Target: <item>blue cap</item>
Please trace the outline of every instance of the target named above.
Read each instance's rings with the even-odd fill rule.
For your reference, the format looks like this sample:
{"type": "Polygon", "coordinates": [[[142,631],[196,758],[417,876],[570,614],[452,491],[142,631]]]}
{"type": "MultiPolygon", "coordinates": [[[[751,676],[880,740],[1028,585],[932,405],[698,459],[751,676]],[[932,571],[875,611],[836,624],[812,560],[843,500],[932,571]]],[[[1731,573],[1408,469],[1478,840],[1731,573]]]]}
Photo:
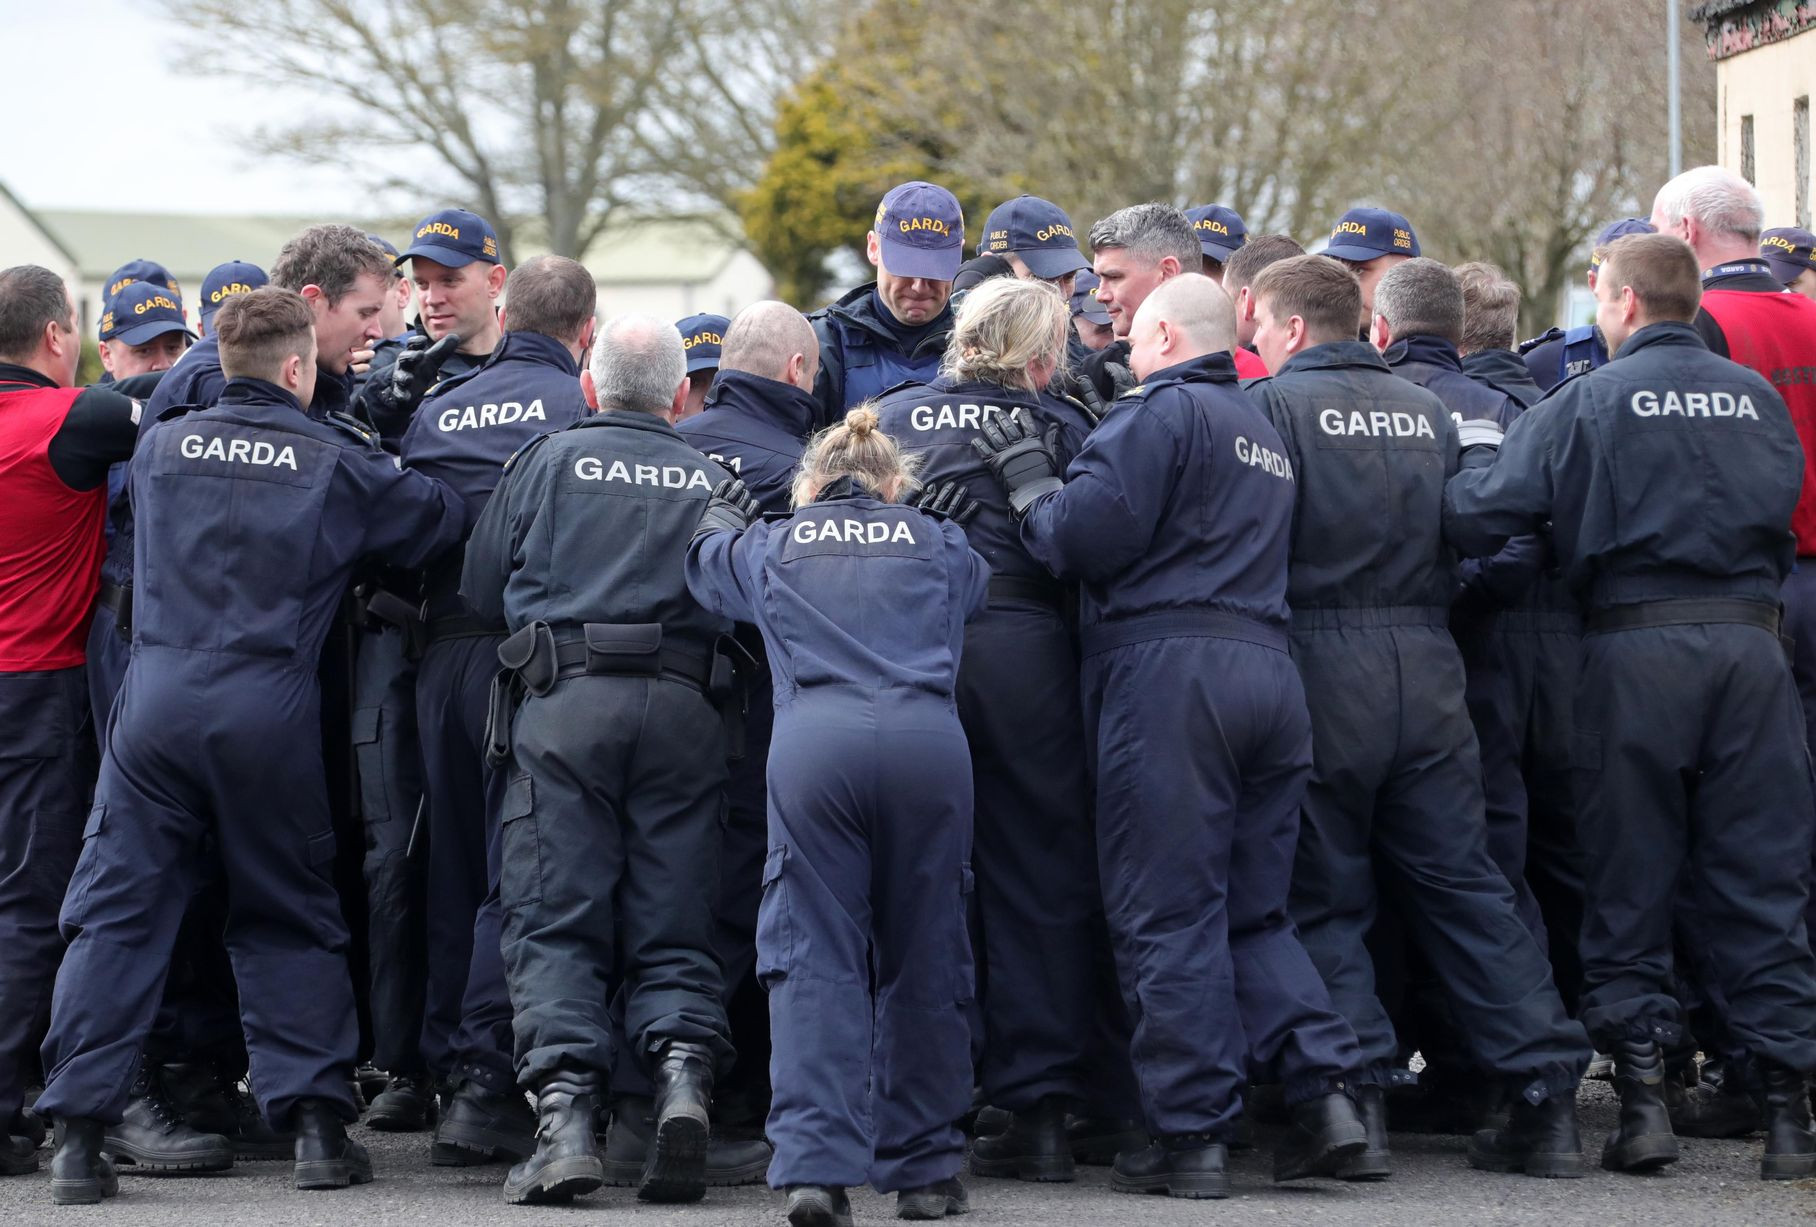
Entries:
{"type": "Polygon", "coordinates": [[[1094,272],[1087,269],[1077,274],[1070,302],[1072,316],[1082,317],[1090,322],[1101,325],[1108,325],[1112,322],[1109,313],[1096,298],[1096,291],[1102,281],[1094,272]]]}
{"type": "Polygon", "coordinates": [[[1184,212],[1199,237],[1203,254],[1221,264],[1245,244],[1247,237],[1246,224],[1235,210],[1220,204],[1207,204],[1188,209],[1184,212]]]}
{"type": "Polygon", "coordinates": [[[1016,255],[1037,278],[1052,280],[1089,268],[1091,263],[1082,257],[1068,215],[1056,205],[1044,199],[1025,194],[998,206],[986,217],[977,255],[1016,255]]]}
{"type": "Polygon", "coordinates": [[[99,340],[110,342],[117,341],[130,346],[140,345],[169,332],[182,332],[193,340],[196,336],[187,325],[181,300],[170,290],[152,282],[133,282],[126,285],[106,304],[100,321],[99,340]]]}
{"type": "Polygon", "coordinates": [[[399,259],[399,252],[395,245],[381,235],[374,233],[368,233],[365,237],[371,242],[382,250],[395,261],[399,259]]]}
{"type": "Polygon", "coordinates": [[[687,360],[686,370],[689,375],[701,370],[716,369],[720,366],[723,337],[730,326],[730,318],[717,314],[703,313],[690,316],[678,321],[676,325],[682,338],[687,360]]]}
{"type": "Polygon", "coordinates": [[[1421,254],[1419,244],[1410,224],[1404,216],[1387,210],[1372,208],[1355,208],[1344,213],[1331,233],[1329,245],[1320,253],[1331,258],[1361,263],[1386,255],[1416,257],[1421,254]]]}
{"type": "Polygon", "coordinates": [[[227,298],[266,286],[270,280],[264,270],[251,263],[237,260],[218,265],[205,276],[201,284],[199,309],[202,322],[206,325],[227,298]]]}
{"type": "Polygon", "coordinates": [[[497,238],[492,226],[474,212],[458,209],[446,209],[430,215],[415,227],[412,244],[395,259],[396,264],[418,255],[450,267],[459,267],[477,261],[495,264],[501,263],[497,238]]]}
{"type": "Polygon", "coordinates": [[[922,181],[910,181],[890,190],[877,209],[874,228],[879,240],[881,265],[894,276],[952,282],[963,259],[963,213],[955,196],[944,188],[922,181]]]}
{"type": "Polygon", "coordinates": [[[104,304],[112,300],[125,286],[137,282],[144,282],[158,286],[180,297],[180,285],[164,266],[154,261],[143,259],[136,259],[123,264],[110,275],[104,285],[102,297],[104,304]]]}
{"type": "Polygon", "coordinates": [[[1632,234],[1653,234],[1657,231],[1648,219],[1635,217],[1618,220],[1605,227],[1598,235],[1591,251],[1590,270],[1598,269],[1602,261],[1596,251],[1618,239],[1632,234]]]}
{"type": "Polygon", "coordinates": [[[1787,285],[1794,281],[1805,271],[1816,270],[1816,235],[1805,229],[1794,227],[1768,229],[1761,235],[1760,254],[1769,262],[1778,281],[1787,285]]]}

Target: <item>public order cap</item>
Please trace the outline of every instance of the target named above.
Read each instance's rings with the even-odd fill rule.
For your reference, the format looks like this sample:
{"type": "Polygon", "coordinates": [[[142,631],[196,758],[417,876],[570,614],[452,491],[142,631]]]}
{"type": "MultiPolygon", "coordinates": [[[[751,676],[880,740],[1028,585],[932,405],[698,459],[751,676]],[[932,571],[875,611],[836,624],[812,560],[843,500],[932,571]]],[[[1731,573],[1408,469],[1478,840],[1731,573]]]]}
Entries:
{"type": "Polygon", "coordinates": [[[1220,204],[1207,204],[1187,209],[1185,214],[1199,237],[1203,254],[1220,263],[1225,262],[1247,242],[1246,224],[1235,210],[1220,204]]]}
{"type": "Polygon", "coordinates": [[[1070,303],[1071,313],[1099,325],[1108,325],[1112,322],[1109,313],[1096,298],[1096,291],[1101,283],[1100,278],[1088,269],[1079,273],[1075,281],[1070,303]]]}
{"type": "Polygon", "coordinates": [[[1760,253],[1770,265],[1774,276],[1782,283],[1788,285],[1799,277],[1804,271],[1816,270],[1816,233],[1797,227],[1783,227],[1764,231],[1761,237],[1760,253]]]}
{"type": "Polygon", "coordinates": [[[201,318],[205,325],[228,298],[266,286],[270,280],[264,270],[249,262],[235,260],[218,265],[205,276],[201,284],[199,309],[201,318]]]}
{"type": "Polygon", "coordinates": [[[1037,278],[1051,280],[1089,268],[1091,264],[1081,254],[1068,215],[1051,201],[1025,194],[997,206],[986,219],[977,255],[1016,255],[1037,278]]]}
{"type": "Polygon", "coordinates": [[[955,196],[944,188],[922,181],[911,181],[893,188],[883,199],[877,211],[874,227],[880,246],[880,263],[893,276],[951,282],[963,260],[963,213],[955,196]]]}
{"type": "Polygon", "coordinates": [[[100,323],[99,340],[110,342],[116,341],[131,346],[139,345],[170,332],[182,332],[193,340],[196,334],[188,328],[182,303],[173,291],[151,282],[132,282],[123,287],[106,305],[100,323]]]}
{"type": "Polygon", "coordinates": [[[1601,264],[1600,249],[1620,238],[1635,234],[1653,234],[1657,231],[1648,219],[1633,217],[1615,221],[1604,228],[1598,235],[1591,252],[1590,271],[1595,271],[1601,264]]]}
{"type": "Polygon", "coordinates": [[[1420,248],[1412,227],[1404,216],[1387,210],[1375,208],[1354,208],[1342,215],[1331,234],[1329,244],[1320,254],[1336,259],[1360,263],[1385,255],[1420,256],[1420,248]]]}
{"type": "Polygon", "coordinates": [[[180,285],[164,266],[154,261],[140,258],[128,261],[113,272],[107,280],[103,294],[103,304],[109,302],[126,286],[136,282],[144,282],[158,286],[172,294],[180,296],[180,285]]]}
{"type": "Polygon", "coordinates": [[[476,261],[500,264],[498,241],[492,226],[476,214],[463,209],[447,209],[430,215],[415,228],[411,245],[395,259],[396,264],[418,255],[449,267],[460,267],[476,261]]]}
{"type": "Polygon", "coordinates": [[[686,370],[689,375],[701,370],[716,369],[720,366],[723,338],[730,325],[730,320],[721,314],[701,313],[679,320],[676,325],[682,338],[686,356],[686,370]]]}

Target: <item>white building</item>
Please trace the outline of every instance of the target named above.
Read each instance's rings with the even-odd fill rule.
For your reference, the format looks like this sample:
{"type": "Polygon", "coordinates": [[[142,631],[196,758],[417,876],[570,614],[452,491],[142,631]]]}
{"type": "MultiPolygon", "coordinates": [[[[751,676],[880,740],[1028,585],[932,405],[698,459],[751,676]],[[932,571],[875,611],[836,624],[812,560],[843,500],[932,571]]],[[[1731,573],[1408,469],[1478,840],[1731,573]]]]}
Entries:
{"type": "Polygon", "coordinates": [[[1717,65],[1719,163],[1753,182],[1765,202],[1767,228],[1792,225],[1812,227],[1811,98],[1816,92],[1816,5],[1804,0],[1707,0],[1690,8],[1690,18],[1704,24],[1709,55],[1717,65]]]}

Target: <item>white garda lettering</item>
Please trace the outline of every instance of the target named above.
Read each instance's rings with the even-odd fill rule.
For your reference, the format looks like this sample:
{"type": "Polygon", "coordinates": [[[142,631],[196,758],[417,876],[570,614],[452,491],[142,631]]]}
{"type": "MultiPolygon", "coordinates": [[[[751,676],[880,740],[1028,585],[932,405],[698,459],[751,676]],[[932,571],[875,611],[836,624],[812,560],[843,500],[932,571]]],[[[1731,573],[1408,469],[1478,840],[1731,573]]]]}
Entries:
{"type": "Polygon", "coordinates": [[[671,489],[712,489],[712,483],[708,480],[704,470],[678,465],[659,466],[638,464],[629,466],[622,460],[612,460],[608,468],[600,458],[584,456],[575,459],[574,474],[583,480],[654,486],[671,489]]]}
{"type": "Polygon", "coordinates": [[[1292,473],[1290,463],[1284,456],[1257,443],[1253,443],[1244,437],[1238,436],[1235,441],[1235,451],[1239,462],[1252,467],[1258,467],[1275,476],[1291,481],[1292,473]]]}
{"type": "Polygon", "coordinates": [[[180,446],[181,454],[186,458],[201,458],[203,451],[203,441],[200,435],[189,435],[182,438],[180,446]]]}
{"type": "Polygon", "coordinates": [[[809,544],[816,540],[816,523],[810,519],[797,522],[791,533],[792,540],[797,544],[809,544]]]}
{"type": "Polygon", "coordinates": [[[576,460],[574,468],[576,476],[584,480],[601,480],[603,475],[601,462],[596,457],[582,456],[576,460]]]}
{"type": "Polygon", "coordinates": [[[1634,392],[1630,399],[1630,409],[1638,416],[1645,417],[1678,415],[1687,418],[1745,418],[1759,421],[1759,415],[1750,397],[1744,393],[1739,395],[1723,391],[1685,390],[1681,395],[1673,388],[1661,394],[1645,388],[1634,392]]]}
{"type": "Polygon", "coordinates": [[[1017,420],[1021,420],[1021,406],[1006,410],[998,405],[962,403],[955,406],[949,403],[943,403],[936,408],[928,405],[915,406],[910,415],[910,426],[917,431],[944,430],[951,429],[976,431],[980,429],[985,421],[1005,415],[1017,420]]]}
{"type": "Polygon", "coordinates": [[[1644,417],[1656,416],[1659,412],[1658,397],[1649,390],[1642,389],[1634,392],[1630,403],[1632,410],[1636,415],[1644,417]]]}
{"type": "Polygon", "coordinates": [[[547,421],[546,412],[540,399],[535,399],[528,405],[513,401],[460,408],[451,407],[443,411],[437,419],[438,428],[445,432],[512,424],[521,421],[547,421]]]}
{"type": "Polygon", "coordinates": [[[859,545],[877,545],[899,542],[915,545],[916,539],[906,521],[898,521],[893,524],[846,519],[821,521],[805,520],[797,522],[789,534],[795,544],[811,544],[817,541],[859,545]]]}
{"type": "Polygon", "coordinates": [[[1339,436],[1356,435],[1422,438],[1436,438],[1432,423],[1425,416],[1399,411],[1376,410],[1365,413],[1359,410],[1351,411],[1347,416],[1338,409],[1325,409],[1319,413],[1319,427],[1325,433],[1339,436]]]}
{"type": "Polygon", "coordinates": [[[268,467],[285,467],[297,472],[299,468],[293,447],[288,445],[280,447],[262,440],[255,441],[237,438],[225,441],[217,436],[187,435],[180,441],[180,452],[185,458],[196,459],[201,458],[268,467]]]}

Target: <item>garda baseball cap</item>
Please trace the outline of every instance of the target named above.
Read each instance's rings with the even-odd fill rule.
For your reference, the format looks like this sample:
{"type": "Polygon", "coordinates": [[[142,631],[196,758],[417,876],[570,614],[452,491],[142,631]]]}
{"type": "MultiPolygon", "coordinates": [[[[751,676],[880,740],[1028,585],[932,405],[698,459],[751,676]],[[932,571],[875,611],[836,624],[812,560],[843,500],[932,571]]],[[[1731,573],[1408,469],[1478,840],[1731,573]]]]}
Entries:
{"type": "Polygon", "coordinates": [[[730,325],[729,317],[708,313],[687,316],[676,324],[682,338],[687,360],[686,370],[689,375],[701,370],[716,369],[720,366],[723,338],[730,325]]]}
{"type": "Polygon", "coordinates": [[[1806,271],[1816,270],[1816,233],[1795,226],[1765,230],[1761,236],[1760,253],[1770,265],[1774,275],[1781,283],[1788,285],[1806,271]]]}
{"type": "Polygon", "coordinates": [[[164,266],[154,261],[143,259],[134,259],[122,265],[109,276],[103,290],[103,303],[109,302],[126,286],[136,282],[143,282],[158,286],[172,294],[180,297],[180,285],[164,266]]]}
{"type": "Polygon", "coordinates": [[[395,264],[419,256],[452,267],[459,267],[478,261],[494,264],[501,263],[497,237],[491,225],[476,214],[463,209],[446,209],[430,215],[415,227],[411,245],[395,258],[395,264]]]}
{"type": "Polygon", "coordinates": [[[1096,298],[1096,292],[1102,280],[1093,272],[1088,269],[1079,273],[1074,283],[1074,290],[1070,300],[1071,314],[1098,325],[1108,325],[1112,322],[1109,313],[1096,298]]]}
{"type": "Polygon", "coordinates": [[[955,196],[944,188],[922,181],[911,181],[893,188],[883,199],[876,213],[874,229],[879,241],[882,268],[894,276],[952,282],[963,259],[963,213],[955,196]]]}
{"type": "Polygon", "coordinates": [[[202,322],[206,326],[227,298],[266,286],[270,280],[264,270],[249,262],[235,260],[218,265],[205,276],[201,284],[199,310],[202,322]]]}
{"type": "Polygon", "coordinates": [[[1187,209],[1185,214],[1200,239],[1203,254],[1221,264],[1226,261],[1246,243],[1247,234],[1245,222],[1235,210],[1220,204],[1207,204],[1187,209]]]}
{"type": "Polygon", "coordinates": [[[1620,238],[1635,234],[1652,234],[1657,232],[1648,219],[1634,217],[1619,220],[1608,225],[1599,233],[1592,249],[1589,268],[1592,272],[1599,268],[1602,261],[1599,253],[1600,249],[1620,238]]]}
{"type": "Polygon", "coordinates": [[[169,332],[182,332],[194,341],[196,334],[187,327],[182,301],[173,291],[152,282],[132,282],[123,287],[105,306],[100,323],[99,340],[110,342],[117,341],[130,346],[140,345],[169,332]]]}
{"type": "Polygon", "coordinates": [[[1336,259],[1362,263],[1384,255],[1398,255],[1417,257],[1421,254],[1417,238],[1408,220],[1398,213],[1376,208],[1355,208],[1344,213],[1331,232],[1329,244],[1320,254],[1336,259]]]}
{"type": "Polygon", "coordinates": [[[1044,199],[1025,194],[997,206],[986,219],[977,255],[1016,255],[1037,278],[1052,280],[1090,267],[1090,263],[1081,255],[1068,215],[1056,205],[1044,199]]]}

